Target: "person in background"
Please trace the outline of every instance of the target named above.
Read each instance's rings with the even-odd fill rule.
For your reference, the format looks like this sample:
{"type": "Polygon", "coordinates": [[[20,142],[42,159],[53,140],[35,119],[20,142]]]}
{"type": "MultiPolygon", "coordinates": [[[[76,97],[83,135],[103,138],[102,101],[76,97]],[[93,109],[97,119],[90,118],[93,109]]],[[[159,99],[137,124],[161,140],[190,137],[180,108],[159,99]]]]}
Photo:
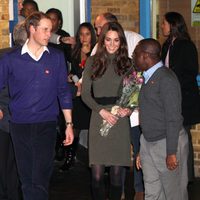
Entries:
{"type": "Polygon", "coordinates": [[[173,70],[177,77],[180,83],[182,96],[182,114],[184,119],[183,123],[184,127],[187,132],[189,139],[189,147],[188,170],[188,174],[189,182],[192,182],[194,179],[194,154],[193,149],[192,138],[190,130],[192,125],[200,122],[200,97],[196,78],[198,74],[198,53],[196,48],[189,35],[185,21],[182,15],[176,12],[169,12],[164,15],[162,26],[163,35],[167,38],[162,48],[162,59],[166,66],[173,70]]]}
{"type": "Polygon", "coordinates": [[[22,187],[23,199],[28,200],[37,198],[37,200],[48,200],[48,187],[53,168],[54,151],[56,139],[56,122],[59,109],[58,106],[58,99],[65,117],[66,123],[66,136],[64,141],[64,145],[70,145],[73,141],[73,134],[71,110],[72,104],[71,92],[66,81],[67,73],[64,55],[59,51],[51,47],[47,47],[48,41],[51,35],[52,23],[48,16],[40,12],[35,12],[26,19],[25,23],[28,39],[22,47],[5,54],[0,61],[0,91],[8,83],[10,95],[10,101],[9,105],[11,116],[10,130],[14,148],[19,176],[22,187]]]}
{"type": "Polygon", "coordinates": [[[64,163],[59,170],[64,171],[68,170],[74,165],[79,139],[79,135],[81,130],[88,130],[89,128],[89,124],[91,111],[85,104],[82,100],[80,94],[81,96],[81,83],[82,75],[84,71],[85,65],[87,59],[90,55],[91,51],[96,43],[96,38],[94,29],[92,25],[88,22],[83,22],[85,23],[80,24],[76,34],[76,43],[73,49],[72,53],[71,72],[70,70],[69,81],[75,86],[74,91],[75,89],[76,96],[73,100],[72,121],[73,121],[74,129],[75,136],[73,144],[67,147],[66,148],[66,158],[64,163]]]}
{"type": "Polygon", "coordinates": [[[23,0],[18,0],[18,22],[20,22],[24,20],[26,18],[23,17],[21,12],[23,7],[23,0]]]}
{"type": "MultiPolygon", "coordinates": [[[[62,30],[63,22],[63,18],[62,14],[60,10],[55,8],[51,8],[47,10],[46,13],[51,20],[52,24],[52,33],[57,35],[61,37],[69,37],[70,35],[66,31],[62,30]]],[[[59,120],[58,118],[57,136],[57,140],[55,149],[56,153],[55,156],[55,160],[60,161],[61,161],[64,159],[65,155],[65,149],[63,145],[63,137],[65,137],[65,120],[62,111],[60,111],[59,120]]],[[[71,46],[70,44],[66,44],[60,41],[60,42],[53,43],[51,39],[50,37],[49,43],[48,45],[52,47],[56,48],[60,50],[64,53],[66,65],[66,69],[68,65],[67,64],[71,62],[71,46]]],[[[66,80],[67,82],[67,78],[66,76],[66,80]]]]}
{"type": "Polygon", "coordinates": [[[14,47],[16,47],[23,46],[25,43],[27,39],[27,34],[24,21],[21,21],[23,22],[19,22],[14,28],[13,33],[12,37],[13,35],[14,47]]]}
{"type": "Polygon", "coordinates": [[[175,73],[162,64],[160,55],[161,53],[161,47],[158,41],[154,39],[149,38],[140,41],[136,47],[134,53],[134,62],[137,68],[143,71],[144,81],[139,96],[139,102],[140,116],[139,114],[140,125],[142,129],[142,134],[140,140],[140,153],[136,162],[138,168],[142,167],[145,190],[145,199],[152,200],[158,199],[163,200],[188,200],[187,187],[188,180],[187,173],[188,141],[188,137],[182,123],[183,122],[183,118],[181,114],[181,94],[180,85],[175,73]]]}
{"type": "MultiPolygon", "coordinates": [[[[140,141],[141,130],[139,126],[138,114],[138,110],[137,109],[131,114],[130,118],[131,128],[131,142],[133,145],[133,154],[136,155],[139,153],[140,141]]],[[[134,156],[133,164],[134,176],[134,185],[135,195],[134,200],[143,200],[144,198],[144,187],[142,174],[142,170],[137,170],[135,164],[135,157],[137,156],[134,156]]],[[[94,25],[96,32],[98,38],[100,34],[103,26],[104,25],[109,22],[116,22],[118,21],[116,16],[111,13],[110,14],[109,12],[98,15],[95,20],[94,25]]],[[[129,58],[132,58],[132,54],[135,48],[139,41],[143,39],[143,37],[139,34],[135,32],[125,30],[124,33],[127,41],[129,58]]],[[[125,194],[124,187],[125,181],[126,171],[124,168],[123,173],[123,188],[122,199],[125,199],[125,194]]],[[[98,44],[97,42],[91,54],[94,55],[96,51],[98,44]]]]}
{"type": "Polygon", "coordinates": [[[24,0],[22,4],[21,14],[25,19],[29,16],[34,12],[35,12],[39,11],[38,4],[33,0],[24,0]]]}
{"type": "MultiPolygon", "coordinates": [[[[49,17],[51,19],[52,25],[52,33],[54,33],[62,37],[70,37],[70,34],[68,33],[62,29],[63,23],[63,18],[62,14],[60,10],[56,8],[51,8],[47,10],[46,13],[49,17]]],[[[69,62],[71,62],[71,46],[70,44],[66,44],[62,42],[61,42],[58,44],[51,43],[51,40],[49,44],[49,45],[53,47],[57,48],[63,51],[65,56],[66,63],[69,62]]]]}
{"type": "MultiPolygon", "coordinates": [[[[5,200],[3,199],[16,200],[21,200],[22,198],[22,194],[21,194],[19,178],[18,176],[16,162],[13,147],[12,141],[9,128],[10,119],[9,104],[10,99],[9,97],[9,93],[7,85],[6,85],[0,93],[0,178],[0,199],[5,200]]],[[[25,43],[25,42],[27,38],[27,34],[24,25],[22,29],[20,24],[19,26],[15,26],[14,32],[13,35],[15,46],[12,48],[1,49],[0,52],[0,57],[4,55],[6,53],[11,51],[15,48],[17,48],[25,43]]]]}
{"type": "Polygon", "coordinates": [[[117,117],[110,112],[111,107],[116,103],[123,78],[128,70],[130,70],[131,65],[131,61],[128,57],[128,49],[126,40],[123,29],[119,23],[113,22],[104,24],[98,42],[98,46],[96,54],[93,56],[88,58],[84,72],[82,86],[82,99],[92,111],[89,132],[89,165],[91,166],[92,176],[92,192],[94,200],[105,200],[106,198],[105,194],[104,175],[105,166],[110,166],[110,200],[120,200],[122,192],[122,174],[123,166],[130,166],[131,161],[130,152],[130,128],[129,121],[130,109],[121,109],[120,118],[117,117]],[[113,125],[107,137],[100,136],[100,128],[103,121],[104,120],[113,125]]]}
{"type": "Polygon", "coordinates": [[[13,146],[11,138],[9,131],[9,122],[10,116],[8,107],[9,97],[8,91],[8,87],[5,87],[0,93],[0,178],[0,199],[19,200],[21,199],[20,194],[20,185],[18,176],[17,171],[16,163],[14,153],[13,146]]]}

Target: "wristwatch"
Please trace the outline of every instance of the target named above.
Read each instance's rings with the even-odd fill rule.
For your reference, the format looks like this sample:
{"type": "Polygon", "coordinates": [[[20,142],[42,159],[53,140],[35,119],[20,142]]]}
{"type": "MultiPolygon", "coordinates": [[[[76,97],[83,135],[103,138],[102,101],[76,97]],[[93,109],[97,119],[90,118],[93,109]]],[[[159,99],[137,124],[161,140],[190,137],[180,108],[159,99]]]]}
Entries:
{"type": "Polygon", "coordinates": [[[72,126],[73,128],[73,123],[71,122],[66,122],[66,124],[65,122],[66,126],[72,126]]]}

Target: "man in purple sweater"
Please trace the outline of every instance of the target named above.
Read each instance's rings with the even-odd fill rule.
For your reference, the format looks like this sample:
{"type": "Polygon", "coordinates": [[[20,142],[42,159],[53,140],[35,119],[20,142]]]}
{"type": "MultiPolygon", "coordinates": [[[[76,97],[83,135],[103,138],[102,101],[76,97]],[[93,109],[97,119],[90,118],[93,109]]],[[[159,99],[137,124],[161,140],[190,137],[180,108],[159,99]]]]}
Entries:
{"type": "Polygon", "coordinates": [[[13,141],[19,175],[22,186],[23,200],[48,200],[48,186],[53,167],[53,162],[56,137],[56,122],[59,111],[58,99],[66,121],[66,138],[63,145],[70,145],[73,141],[73,133],[71,112],[72,106],[71,93],[67,81],[67,74],[64,56],[61,52],[53,48],[47,47],[48,41],[51,35],[52,24],[50,19],[44,13],[38,12],[28,17],[25,23],[28,39],[22,48],[18,48],[6,54],[0,61],[0,90],[7,84],[9,85],[11,120],[11,136],[13,141]]]}

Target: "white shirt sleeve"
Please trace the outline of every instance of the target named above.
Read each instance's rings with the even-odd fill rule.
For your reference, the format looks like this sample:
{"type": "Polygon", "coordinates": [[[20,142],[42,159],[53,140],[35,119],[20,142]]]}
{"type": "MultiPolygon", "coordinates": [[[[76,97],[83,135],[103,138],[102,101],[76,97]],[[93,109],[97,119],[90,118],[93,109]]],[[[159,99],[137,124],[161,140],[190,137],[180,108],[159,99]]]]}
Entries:
{"type": "MultiPolygon", "coordinates": [[[[145,39],[141,35],[135,32],[131,31],[128,31],[126,30],[124,31],[128,46],[128,53],[130,58],[132,58],[132,55],[135,48],[140,40],[145,39]]],[[[136,110],[131,114],[130,118],[130,121],[131,127],[138,126],[139,124],[139,114],[138,110],[136,110]]]]}
{"type": "Polygon", "coordinates": [[[128,46],[128,53],[130,58],[132,58],[132,55],[135,48],[140,40],[144,39],[143,36],[135,32],[131,31],[128,31],[126,30],[124,31],[128,46]]]}
{"type": "Polygon", "coordinates": [[[91,54],[89,55],[91,56],[95,55],[97,50],[98,44],[97,42],[92,50],[91,54]]]}

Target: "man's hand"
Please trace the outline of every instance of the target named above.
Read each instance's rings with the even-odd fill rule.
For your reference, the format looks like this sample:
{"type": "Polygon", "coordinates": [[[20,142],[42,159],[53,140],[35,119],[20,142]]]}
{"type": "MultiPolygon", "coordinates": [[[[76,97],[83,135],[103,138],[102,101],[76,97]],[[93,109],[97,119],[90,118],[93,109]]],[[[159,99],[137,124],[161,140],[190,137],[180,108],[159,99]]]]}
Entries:
{"type": "Polygon", "coordinates": [[[69,125],[66,127],[65,134],[65,140],[63,142],[64,146],[67,146],[73,143],[74,137],[73,130],[73,126],[69,125]]]}
{"type": "Polygon", "coordinates": [[[4,119],[3,118],[3,112],[4,111],[0,110],[0,120],[4,119]]]}
{"type": "Polygon", "coordinates": [[[135,159],[136,159],[136,167],[138,170],[142,168],[140,157],[140,155],[138,154],[135,159]]]}
{"type": "Polygon", "coordinates": [[[70,45],[75,46],[76,42],[75,37],[63,37],[62,36],[61,41],[66,44],[72,44],[70,45]]]}
{"type": "Polygon", "coordinates": [[[168,155],[166,159],[166,164],[168,169],[171,170],[175,170],[178,166],[178,162],[175,154],[171,154],[173,155],[168,155]]]}

